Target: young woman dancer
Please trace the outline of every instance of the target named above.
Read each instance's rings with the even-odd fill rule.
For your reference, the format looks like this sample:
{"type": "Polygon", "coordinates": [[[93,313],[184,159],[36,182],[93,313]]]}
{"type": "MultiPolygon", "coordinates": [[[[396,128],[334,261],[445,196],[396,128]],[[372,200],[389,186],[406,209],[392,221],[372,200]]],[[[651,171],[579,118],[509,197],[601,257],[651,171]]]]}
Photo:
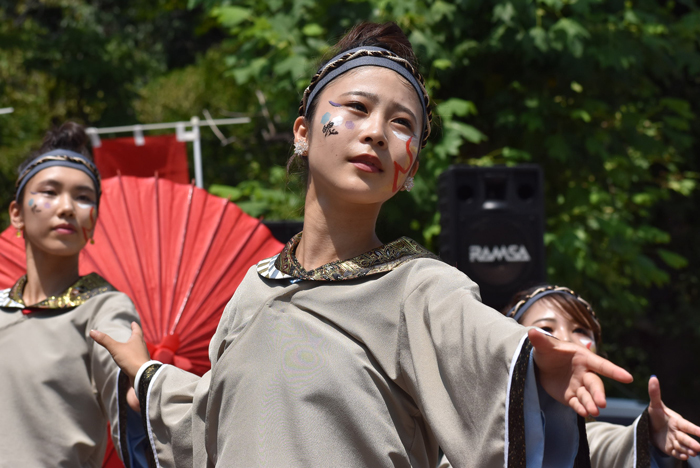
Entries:
{"type": "MultiPolygon", "coordinates": [[[[604,468],[650,466],[667,466],[671,461],[664,459],[672,456],[680,460],[686,460],[700,453],[700,444],[688,434],[700,437],[700,428],[665,406],[662,401],[659,380],[652,375],[648,387],[650,402],[648,409],[629,427],[599,422],[589,422],[586,426],[591,453],[592,466],[604,468]]],[[[590,304],[569,288],[552,285],[532,287],[515,295],[505,313],[525,326],[533,326],[544,330],[563,341],[570,342],[597,352],[601,343],[601,326],[590,304]]]]}
{"type": "Polygon", "coordinates": [[[430,132],[430,103],[409,41],[396,24],[362,24],[349,32],[336,46],[336,55],[322,66],[303,95],[299,118],[294,122],[295,156],[308,171],[304,229],[277,255],[251,268],[226,308],[210,347],[212,370],[201,379],[171,366],[150,362],[138,328],[128,342],[122,344],[97,331],[92,338],[108,348],[121,368],[135,380],[154,456],[155,466],[299,466],[436,467],[441,447],[457,467],[525,466],[525,449],[540,452],[545,444],[523,423],[523,410],[540,410],[534,395],[540,387],[560,403],[551,403],[559,415],[561,467],[573,464],[579,444],[576,414],[596,414],[605,401],[602,382],[594,372],[628,383],[631,375],[584,348],[524,328],[479,302],[477,285],[407,237],[383,244],[374,232],[381,205],[402,190],[409,190],[419,166],[418,155],[430,132]]]}
{"type": "MultiPolygon", "coordinates": [[[[0,466],[31,467],[46,466],[101,467],[107,443],[107,422],[111,423],[112,438],[127,467],[132,465],[125,444],[120,445],[126,430],[126,402],[117,400],[118,369],[108,353],[88,337],[89,330],[96,329],[127,340],[131,331],[130,323],[139,319],[131,301],[95,273],[79,277],[79,254],[93,234],[97,220],[100,196],[100,176],[86,148],[87,136],[80,125],[69,122],[46,134],[41,149],[20,165],[15,197],[9,208],[12,225],[25,240],[27,273],[12,288],[0,291],[0,386],[0,466]]],[[[124,376],[121,380],[124,391],[130,384],[124,376]]]]}

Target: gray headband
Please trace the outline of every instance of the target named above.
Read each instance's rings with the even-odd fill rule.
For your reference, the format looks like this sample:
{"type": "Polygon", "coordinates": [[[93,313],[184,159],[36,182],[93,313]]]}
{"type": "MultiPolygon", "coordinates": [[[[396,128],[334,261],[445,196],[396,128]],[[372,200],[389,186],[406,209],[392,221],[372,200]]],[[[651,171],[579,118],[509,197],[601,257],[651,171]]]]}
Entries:
{"type": "Polygon", "coordinates": [[[87,158],[83,155],[74,151],[62,149],[57,149],[41,154],[32,160],[17,180],[16,185],[15,199],[17,199],[22,192],[28,181],[39,172],[50,167],[59,166],[80,170],[89,176],[93,182],[95,187],[97,198],[96,204],[99,205],[99,200],[101,193],[101,186],[99,173],[95,165],[87,158]]]}
{"type": "Polygon", "coordinates": [[[598,321],[594,311],[588,302],[583,299],[571,289],[559,286],[552,285],[550,286],[545,286],[537,289],[520,301],[514,305],[506,315],[519,322],[519,321],[527,310],[536,302],[546,296],[552,294],[561,294],[570,296],[583,304],[596,322],[598,321]]]}
{"type": "MultiPolygon", "coordinates": [[[[428,123],[428,118],[425,100],[426,93],[423,86],[409,70],[395,61],[387,57],[370,55],[366,55],[355,58],[350,58],[346,61],[323,77],[319,81],[309,95],[305,103],[304,114],[305,118],[309,108],[314,99],[327,84],[342,74],[352,69],[363,66],[378,66],[387,68],[399,74],[411,84],[415,91],[422,106],[423,124],[420,136],[421,143],[428,123]]],[[[401,61],[408,62],[392,52],[384,48],[371,46],[352,48],[332,58],[318,73],[320,73],[335,62],[343,57],[356,52],[363,51],[374,51],[387,53],[401,61]]]]}

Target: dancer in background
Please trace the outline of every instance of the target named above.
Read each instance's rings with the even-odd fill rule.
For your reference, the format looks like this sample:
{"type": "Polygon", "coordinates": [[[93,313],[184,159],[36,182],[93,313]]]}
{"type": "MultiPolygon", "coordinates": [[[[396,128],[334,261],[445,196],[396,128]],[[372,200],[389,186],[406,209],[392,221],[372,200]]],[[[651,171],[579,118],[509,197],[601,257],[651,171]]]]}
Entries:
{"type": "MultiPolygon", "coordinates": [[[[65,466],[76,467],[101,467],[107,444],[107,423],[111,423],[112,439],[127,467],[138,466],[139,458],[129,454],[126,433],[127,401],[117,399],[118,369],[108,353],[87,336],[93,328],[127,340],[131,331],[130,323],[139,319],[131,300],[94,273],[79,277],[79,254],[93,235],[98,218],[100,195],[100,176],[86,147],[87,137],[82,127],[68,121],[57,129],[48,132],[39,151],[29,156],[19,167],[15,197],[9,208],[12,225],[25,240],[27,273],[11,288],[0,292],[0,399],[0,465],[11,467],[65,466]]],[[[120,383],[125,396],[129,383],[123,375],[120,383]]],[[[133,419],[138,423],[138,414],[130,411],[133,419]]]]}
{"type": "Polygon", "coordinates": [[[596,414],[605,401],[603,383],[594,371],[625,383],[632,380],[628,373],[584,348],[524,328],[479,302],[476,284],[412,240],[404,237],[385,244],[376,237],[375,226],[382,204],[402,190],[410,190],[419,166],[419,154],[430,132],[431,108],[410,43],[398,25],[365,23],[354,28],[334,47],[335,56],[321,67],[304,93],[299,116],[294,125],[295,149],[292,164],[298,162],[307,172],[304,229],[277,255],[251,268],[226,308],[209,348],[212,370],[201,377],[150,360],[139,329],[123,344],[100,332],[91,332],[94,339],[109,349],[118,365],[134,380],[156,462],[163,466],[286,466],[436,467],[441,447],[457,467],[525,466],[526,454],[543,452],[544,440],[541,426],[525,427],[522,409],[540,412],[536,392],[551,395],[552,425],[561,429],[553,443],[561,448],[553,457],[565,467],[581,456],[577,415],[596,414]]]}
{"type": "MultiPolygon", "coordinates": [[[[591,454],[592,466],[602,468],[652,466],[668,466],[672,464],[671,455],[681,461],[700,454],[700,444],[689,435],[700,436],[700,428],[686,420],[682,416],[663,405],[658,378],[651,376],[648,387],[650,403],[646,411],[630,427],[600,422],[589,422],[586,427],[591,454]]],[[[562,341],[570,342],[597,352],[601,346],[601,326],[590,304],[568,288],[551,285],[530,288],[515,295],[505,313],[523,325],[537,327],[546,331],[562,341]]]]}

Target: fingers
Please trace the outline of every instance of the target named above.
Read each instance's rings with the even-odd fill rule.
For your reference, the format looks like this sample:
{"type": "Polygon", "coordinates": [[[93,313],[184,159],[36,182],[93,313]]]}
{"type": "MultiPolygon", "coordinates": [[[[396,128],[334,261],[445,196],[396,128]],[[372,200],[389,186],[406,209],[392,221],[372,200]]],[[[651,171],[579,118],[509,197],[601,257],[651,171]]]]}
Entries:
{"type": "Polygon", "coordinates": [[[648,390],[650,401],[650,406],[653,408],[658,408],[660,409],[664,407],[661,397],[660,385],[659,381],[657,377],[652,375],[649,380],[648,386],[648,390]]]}
{"type": "MultiPolygon", "coordinates": [[[[677,422],[678,429],[687,434],[691,434],[700,437],[700,427],[699,427],[683,418],[679,415],[675,414],[679,419],[677,422]]],[[[694,442],[693,446],[697,446],[697,449],[693,449],[699,451],[700,451],[700,444],[690,437],[689,439],[694,442]]],[[[685,445],[690,445],[689,443],[685,445]]]]}
{"type": "MultiPolygon", "coordinates": [[[[631,383],[633,379],[632,375],[624,369],[601,357],[587,350],[584,350],[588,352],[586,359],[586,364],[588,369],[601,375],[623,383],[631,383]]],[[[582,352],[585,348],[581,348],[582,352]]]]}
{"type": "Polygon", "coordinates": [[[534,348],[536,348],[538,352],[542,353],[546,353],[554,349],[557,340],[541,331],[533,328],[528,331],[528,337],[534,348]]]}
{"type": "Polygon", "coordinates": [[[143,341],[143,333],[142,329],[137,322],[132,321],[131,324],[131,328],[132,334],[130,338],[131,339],[136,339],[139,341],[143,341]]]}
{"type": "Polygon", "coordinates": [[[577,391],[577,399],[579,403],[583,406],[585,410],[585,414],[582,414],[584,417],[589,415],[597,416],[599,412],[598,408],[592,397],[590,392],[584,387],[580,387],[577,391]]]}
{"type": "Polygon", "coordinates": [[[695,456],[700,450],[700,444],[694,439],[685,433],[678,433],[677,438],[674,444],[678,446],[678,449],[685,453],[687,453],[691,456],[695,456]]]}
{"type": "Polygon", "coordinates": [[[589,414],[586,408],[580,401],[577,397],[573,397],[568,402],[570,407],[579,415],[583,417],[587,417],[589,414]]]}
{"type": "Polygon", "coordinates": [[[118,345],[118,342],[113,339],[108,335],[102,332],[92,329],[89,333],[93,340],[99,344],[107,349],[111,353],[109,354],[114,354],[115,349],[115,345],[118,345]]]}

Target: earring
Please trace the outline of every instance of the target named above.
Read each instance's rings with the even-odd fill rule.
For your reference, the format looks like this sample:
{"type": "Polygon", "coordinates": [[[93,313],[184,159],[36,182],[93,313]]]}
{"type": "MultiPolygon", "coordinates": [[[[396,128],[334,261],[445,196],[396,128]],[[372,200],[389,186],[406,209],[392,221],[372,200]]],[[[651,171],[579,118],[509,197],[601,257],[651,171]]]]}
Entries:
{"type": "Polygon", "coordinates": [[[294,146],[294,154],[299,157],[303,157],[308,156],[308,150],[309,148],[308,143],[305,138],[299,138],[301,139],[295,141],[294,146]]]}
{"type": "Polygon", "coordinates": [[[94,238],[90,238],[90,244],[94,245],[95,243],[95,242],[94,238]]]}
{"type": "Polygon", "coordinates": [[[22,236],[22,230],[20,230],[18,229],[16,233],[16,237],[19,238],[23,237],[22,236]]]}
{"type": "Polygon", "coordinates": [[[414,186],[414,178],[410,176],[408,177],[407,177],[402,187],[405,191],[410,192],[414,186]]]}

